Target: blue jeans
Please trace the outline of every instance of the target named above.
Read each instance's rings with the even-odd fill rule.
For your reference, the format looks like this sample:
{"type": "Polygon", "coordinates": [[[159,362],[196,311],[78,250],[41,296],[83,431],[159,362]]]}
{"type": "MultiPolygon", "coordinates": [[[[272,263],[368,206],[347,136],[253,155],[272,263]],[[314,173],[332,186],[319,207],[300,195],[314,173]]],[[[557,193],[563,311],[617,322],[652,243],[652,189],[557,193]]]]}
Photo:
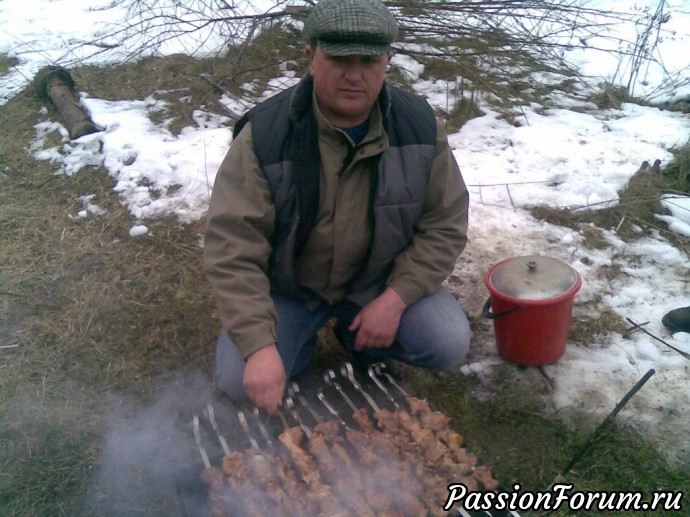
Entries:
{"type": "MultiPolygon", "coordinates": [[[[406,308],[402,315],[394,344],[390,347],[369,349],[361,352],[375,359],[392,358],[411,365],[439,371],[457,368],[467,353],[472,335],[467,318],[456,300],[443,286],[436,291],[420,299],[406,308]]],[[[307,367],[316,346],[315,334],[330,318],[338,318],[337,324],[346,348],[352,351],[356,333],[346,329],[362,307],[347,300],[330,306],[323,304],[311,311],[301,302],[284,296],[272,295],[277,313],[277,347],[288,377],[296,376],[307,367]]],[[[243,384],[245,362],[226,332],[222,330],[217,341],[216,364],[216,384],[233,400],[242,401],[247,399],[243,384]]]]}

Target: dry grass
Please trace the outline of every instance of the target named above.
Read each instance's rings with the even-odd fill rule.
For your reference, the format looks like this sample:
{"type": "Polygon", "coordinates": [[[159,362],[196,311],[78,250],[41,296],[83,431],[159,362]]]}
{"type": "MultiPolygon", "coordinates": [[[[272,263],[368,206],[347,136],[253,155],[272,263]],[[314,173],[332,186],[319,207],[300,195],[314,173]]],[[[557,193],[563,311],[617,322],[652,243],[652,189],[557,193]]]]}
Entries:
{"type": "Polygon", "coordinates": [[[655,215],[666,213],[660,201],[663,195],[668,189],[679,190],[677,186],[683,186],[687,172],[687,158],[689,146],[676,150],[677,161],[664,168],[657,170],[645,163],[631,178],[626,186],[619,194],[620,201],[614,206],[603,208],[574,208],[562,209],[541,205],[534,207],[531,212],[535,218],[577,230],[585,237],[584,245],[591,249],[599,249],[607,246],[600,229],[612,230],[624,240],[633,241],[651,231],[657,231],[666,237],[681,249],[690,252],[690,239],[664,228],[655,215]]]}
{"type": "Polygon", "coordinates": [[[593,95],[591,100],[597,105],[599,109],[620,109],[623,103],[632,101],[630,95],[625,87],[615,86],[608,83],[602,83],[598,92],[593,95]]]}
{"type": "Polygon", "coordinates": [[[151,395],[153,381],[164,375],[183,375],[188,371],[210,371],[213,338],[217,328],[211,296],[200,268],[201,252],[197,245],[199,226],[182,228],[171,220],[157,221],[151,228],[156,238],[133,239],[128,236],[131,220],[112,192],[112,182],[103,169],[89,168],[69,177],[55,176],[49,163],[33,161],[24,148],[31,139],[39,105],[34,97],[24,93],[1,108],[0,138],[3,142],[0,177],[0,337],[5,349],[0,350],[0,408],[3,423],[0,427],[0,503],[3,515],[70,515],[83,494],[89,473],[97,461],[104,428],[104,408],[119,391],[144,400],[151,395]],[[81,207],[76,198],[88,194],[96,194],[95,202],[109,211],[106,216],[88,219],[71,218],[81,207]]]}
{"type": "Polygon", "coordinates": [[[674,162],[663,171],[666,179],[667,188],[671,190],[686,193],[690,193],[690,143],[674,151],[674,162]]]}
{"type": "Polygon", "coordinates": [[[7,73],[8,70],[18,62],[16,58],[7,56],[6,54],[0,53],[0,75],[7,73]]]}
{"type": "Polygon", "coordinates": [[[620,316],[610,309],[600,309],[596,317],[582,315],[571,320],[569,329],[568,340],[586,346],[591,344],[593,336],[604,336],[613,333],[617,333],[621,335],[625,335],[629,327],[620,316]]]}

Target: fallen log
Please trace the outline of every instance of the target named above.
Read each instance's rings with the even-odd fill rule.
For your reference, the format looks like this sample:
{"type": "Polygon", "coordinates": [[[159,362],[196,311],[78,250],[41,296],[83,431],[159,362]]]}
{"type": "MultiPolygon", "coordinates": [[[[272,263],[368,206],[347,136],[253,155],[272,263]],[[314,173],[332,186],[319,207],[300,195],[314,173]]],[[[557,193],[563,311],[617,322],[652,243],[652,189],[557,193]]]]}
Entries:
{"type": "Polygon", "coordinates": [[[67,70],[59,66],[50,66],[42,68],[36,75],[33,83],[41,96],[50,99],[59,111],[71,139],[75,139],[90,134],[103,130],[91,120],[89,115],[76,99],[74,88],[75,82],[67,70]]]}

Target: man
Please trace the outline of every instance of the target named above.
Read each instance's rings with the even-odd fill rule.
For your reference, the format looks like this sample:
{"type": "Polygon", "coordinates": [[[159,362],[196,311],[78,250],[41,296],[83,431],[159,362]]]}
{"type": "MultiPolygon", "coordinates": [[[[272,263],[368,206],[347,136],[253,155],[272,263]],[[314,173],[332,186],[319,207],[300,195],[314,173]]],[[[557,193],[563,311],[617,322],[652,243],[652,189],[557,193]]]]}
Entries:
{"type": "Polygon", "coordinates": [[[351,352],[372,360],[387,358],[438,370],[455,368],[465,356],[472,334],[462,309],[442,285],[466,243],[468,195],[445,134],[423,99],[387,85],[384,78],[397,28],[393,14],[377,0],[323,0],[315,6],[306,22],[308,72],[298,85],[253,108],[235,126],[233,143],[217,174],[209,211],[203,263],[217,300],[222,327],[217,346],[216,382],[232,399],[248,399],[272,413],[282,401],[286,380],[306,368],[316,344],[315,334],[330,318],[338,318],[336,333],[351,352]]]}

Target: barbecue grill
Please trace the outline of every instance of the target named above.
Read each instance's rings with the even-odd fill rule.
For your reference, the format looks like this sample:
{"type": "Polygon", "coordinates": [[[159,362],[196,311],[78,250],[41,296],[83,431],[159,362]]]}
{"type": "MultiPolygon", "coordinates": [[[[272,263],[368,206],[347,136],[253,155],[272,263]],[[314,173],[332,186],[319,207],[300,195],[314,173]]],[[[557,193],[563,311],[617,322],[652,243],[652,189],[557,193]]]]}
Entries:
{"type": "Polygon", "coordinates": [[[448,495],[447,485],[464,482],[470,490],[505,490],[492,476],[490,468],[467,449],[461,436],[449,428],[447,416],[430,408],[424,400],[409,395],[386,370],[383,363],[371,364],[366,374],[357,373],[348,362],[341,364],[340,371],[326,370],[322,378],[289,384],[283,405],[275,416],[269,416],[256,408],[215,401],[209,403],[190,419],[190,433],[199,451],[199,465],[174,474],[181,511],[185,517],[233,515],[300,515],[329,516],[340,515],[405,516],[409,515],[520,516],[512,511],[470,512],[457,502],[449,512],[441,510],[448,495]]]}

